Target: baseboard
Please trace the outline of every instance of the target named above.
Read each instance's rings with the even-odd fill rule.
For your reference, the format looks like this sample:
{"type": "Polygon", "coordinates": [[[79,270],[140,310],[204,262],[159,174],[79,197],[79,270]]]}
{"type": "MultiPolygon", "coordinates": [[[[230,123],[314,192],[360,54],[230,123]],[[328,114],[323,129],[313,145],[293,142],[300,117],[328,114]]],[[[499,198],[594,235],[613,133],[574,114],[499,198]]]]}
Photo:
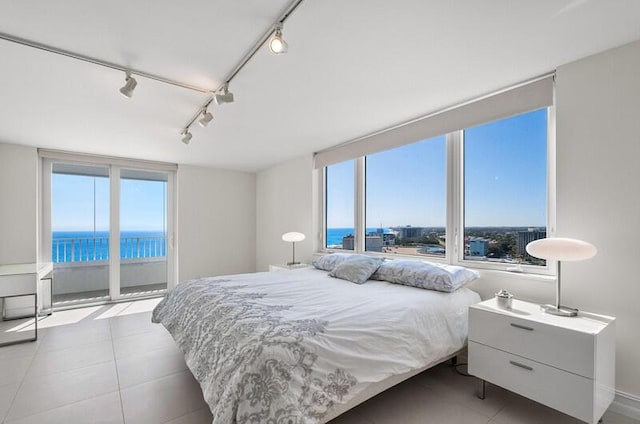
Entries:
{"type": "Polygon", "coordinates": [[[614,399],[609,409],[613,412],[638,420],[640,420],[640,397],[630,394],[618,391],[617,390],[614,399]]]}

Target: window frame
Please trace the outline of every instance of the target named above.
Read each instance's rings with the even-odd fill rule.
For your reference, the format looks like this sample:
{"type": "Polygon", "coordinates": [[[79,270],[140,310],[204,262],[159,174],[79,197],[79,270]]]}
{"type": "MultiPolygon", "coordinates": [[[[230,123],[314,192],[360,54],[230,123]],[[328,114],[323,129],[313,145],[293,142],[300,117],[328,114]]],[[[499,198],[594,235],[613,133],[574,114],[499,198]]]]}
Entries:
{"type": "MultiPolygon", "coordinates": [[[[326,166],[321,168],[320,189],[321,217],[320,221],[321,245],[320,253],[343,252],[393,258],[419,259],[483,270],[504,271],[521,274],[556,275],[558,265],[553,261],[547,261],[546,266],[526,265],[515,266],[511,263],[506,263],[468,260],[464,258],[464,249],[459,247],[464,246],[464,129],[445,134],[446,154],[446,180],[446,253],[443,258],[412,255],[400,255],[366,251],[365,247],[366,219],[366,156],[360,156],[354,159],[354,215],[355,233],[354,250],[330,249],[326,247],[327,190],[326,177],[326,166]]],[[[556,135],[555,105],[551,105],[547,108],[547,118],[546,221],[547,237],[554,237],[556,229],[556,135]]],[[[515,114],[521,115],[532,111],[515,114]]],[[[506,119],[510,117],[499,118],[506,119]]]]}

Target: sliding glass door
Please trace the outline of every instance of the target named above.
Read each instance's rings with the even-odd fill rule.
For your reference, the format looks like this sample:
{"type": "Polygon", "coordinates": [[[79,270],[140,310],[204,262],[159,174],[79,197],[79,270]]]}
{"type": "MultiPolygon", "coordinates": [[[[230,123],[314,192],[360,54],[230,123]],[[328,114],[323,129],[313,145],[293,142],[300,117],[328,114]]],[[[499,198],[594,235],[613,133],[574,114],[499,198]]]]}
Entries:
{"type": "Polygon", "coordinates": [[[161,172],[127,169],[121,169],[120,176],[120,296],[150,295],[167,289],[167,259],[166,255],[167,239],[167,191],[168,173],[161,172]]]}
{"type": "Polygon", "coordinates": [[[51,170],[51,257],[54,264],[54,272],[53,303],[59,306],[72,304],[81,301],[96,301],[109,299],[109,238],[110,230],[109,211],[110,207],[109,168],[104,166],[94,166],[85,164],[53,163],[51,170]]]}
{"type": "Polygon", "coordinates": [[[54,262],[53,307],[63,307],[76,304],[125,298],[156,295],[164,292],[175,283],[174,247],[171,243],[174,223],[174,191],[175,172],[151,169],[143,169],[112,164],[93,164],[43,158],[43,200],[42,242],[45,247],[41,248],[41,258],[54,262]]]}

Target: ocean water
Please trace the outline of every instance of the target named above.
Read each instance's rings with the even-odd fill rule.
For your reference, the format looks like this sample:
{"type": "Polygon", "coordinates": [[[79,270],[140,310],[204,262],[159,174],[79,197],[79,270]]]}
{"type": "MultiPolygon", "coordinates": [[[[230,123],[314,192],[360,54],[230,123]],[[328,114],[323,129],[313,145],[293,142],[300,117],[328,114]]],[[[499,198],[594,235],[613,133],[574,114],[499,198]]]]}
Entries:
{"type": "MultiPolygon", "coordinates": [[[[109,232],[105,231],[94,232],[90,231],[53,231],[52,236],[52,256],[53,262],[96,261],[109,259],[109,232]]],[[[148,257],[162,257],[166,255],[166,236],[165,232],[139,231],[122,231],[120,242],[120,259],[148,257]]]]}
{"type": "MultiPolygon", "coordinates": [[[[354,228],[328,228],[326,236],[326,246],[333,246],[342,245],[343,237],[350,234],[352,235],[356,234],[354,228]]],[[[379,231],[379,227],[370,227],[365,229],[367,234],[379,231]]],[[[382,230],[388,231],[387,227],[382,230]]]]}

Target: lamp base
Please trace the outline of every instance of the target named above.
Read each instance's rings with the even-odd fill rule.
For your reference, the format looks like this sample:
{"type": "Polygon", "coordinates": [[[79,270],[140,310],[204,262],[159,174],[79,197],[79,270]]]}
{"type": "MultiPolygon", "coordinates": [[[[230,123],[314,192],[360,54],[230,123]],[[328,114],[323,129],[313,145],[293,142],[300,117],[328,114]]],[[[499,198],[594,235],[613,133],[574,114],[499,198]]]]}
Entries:
{"type": "Polygon", "coordinates": [[[301,263],[299,262],[286,262],[288,263],[285,265],[289,266],[298,265],[301,263]]]}
{"type": "Polygon", "coordinates": [[[549,305],[541,305],[541,310],[546,313],[559,316],[570,317],[576,317],[578,314],[578,309],[563,306],[549,305]]]}

